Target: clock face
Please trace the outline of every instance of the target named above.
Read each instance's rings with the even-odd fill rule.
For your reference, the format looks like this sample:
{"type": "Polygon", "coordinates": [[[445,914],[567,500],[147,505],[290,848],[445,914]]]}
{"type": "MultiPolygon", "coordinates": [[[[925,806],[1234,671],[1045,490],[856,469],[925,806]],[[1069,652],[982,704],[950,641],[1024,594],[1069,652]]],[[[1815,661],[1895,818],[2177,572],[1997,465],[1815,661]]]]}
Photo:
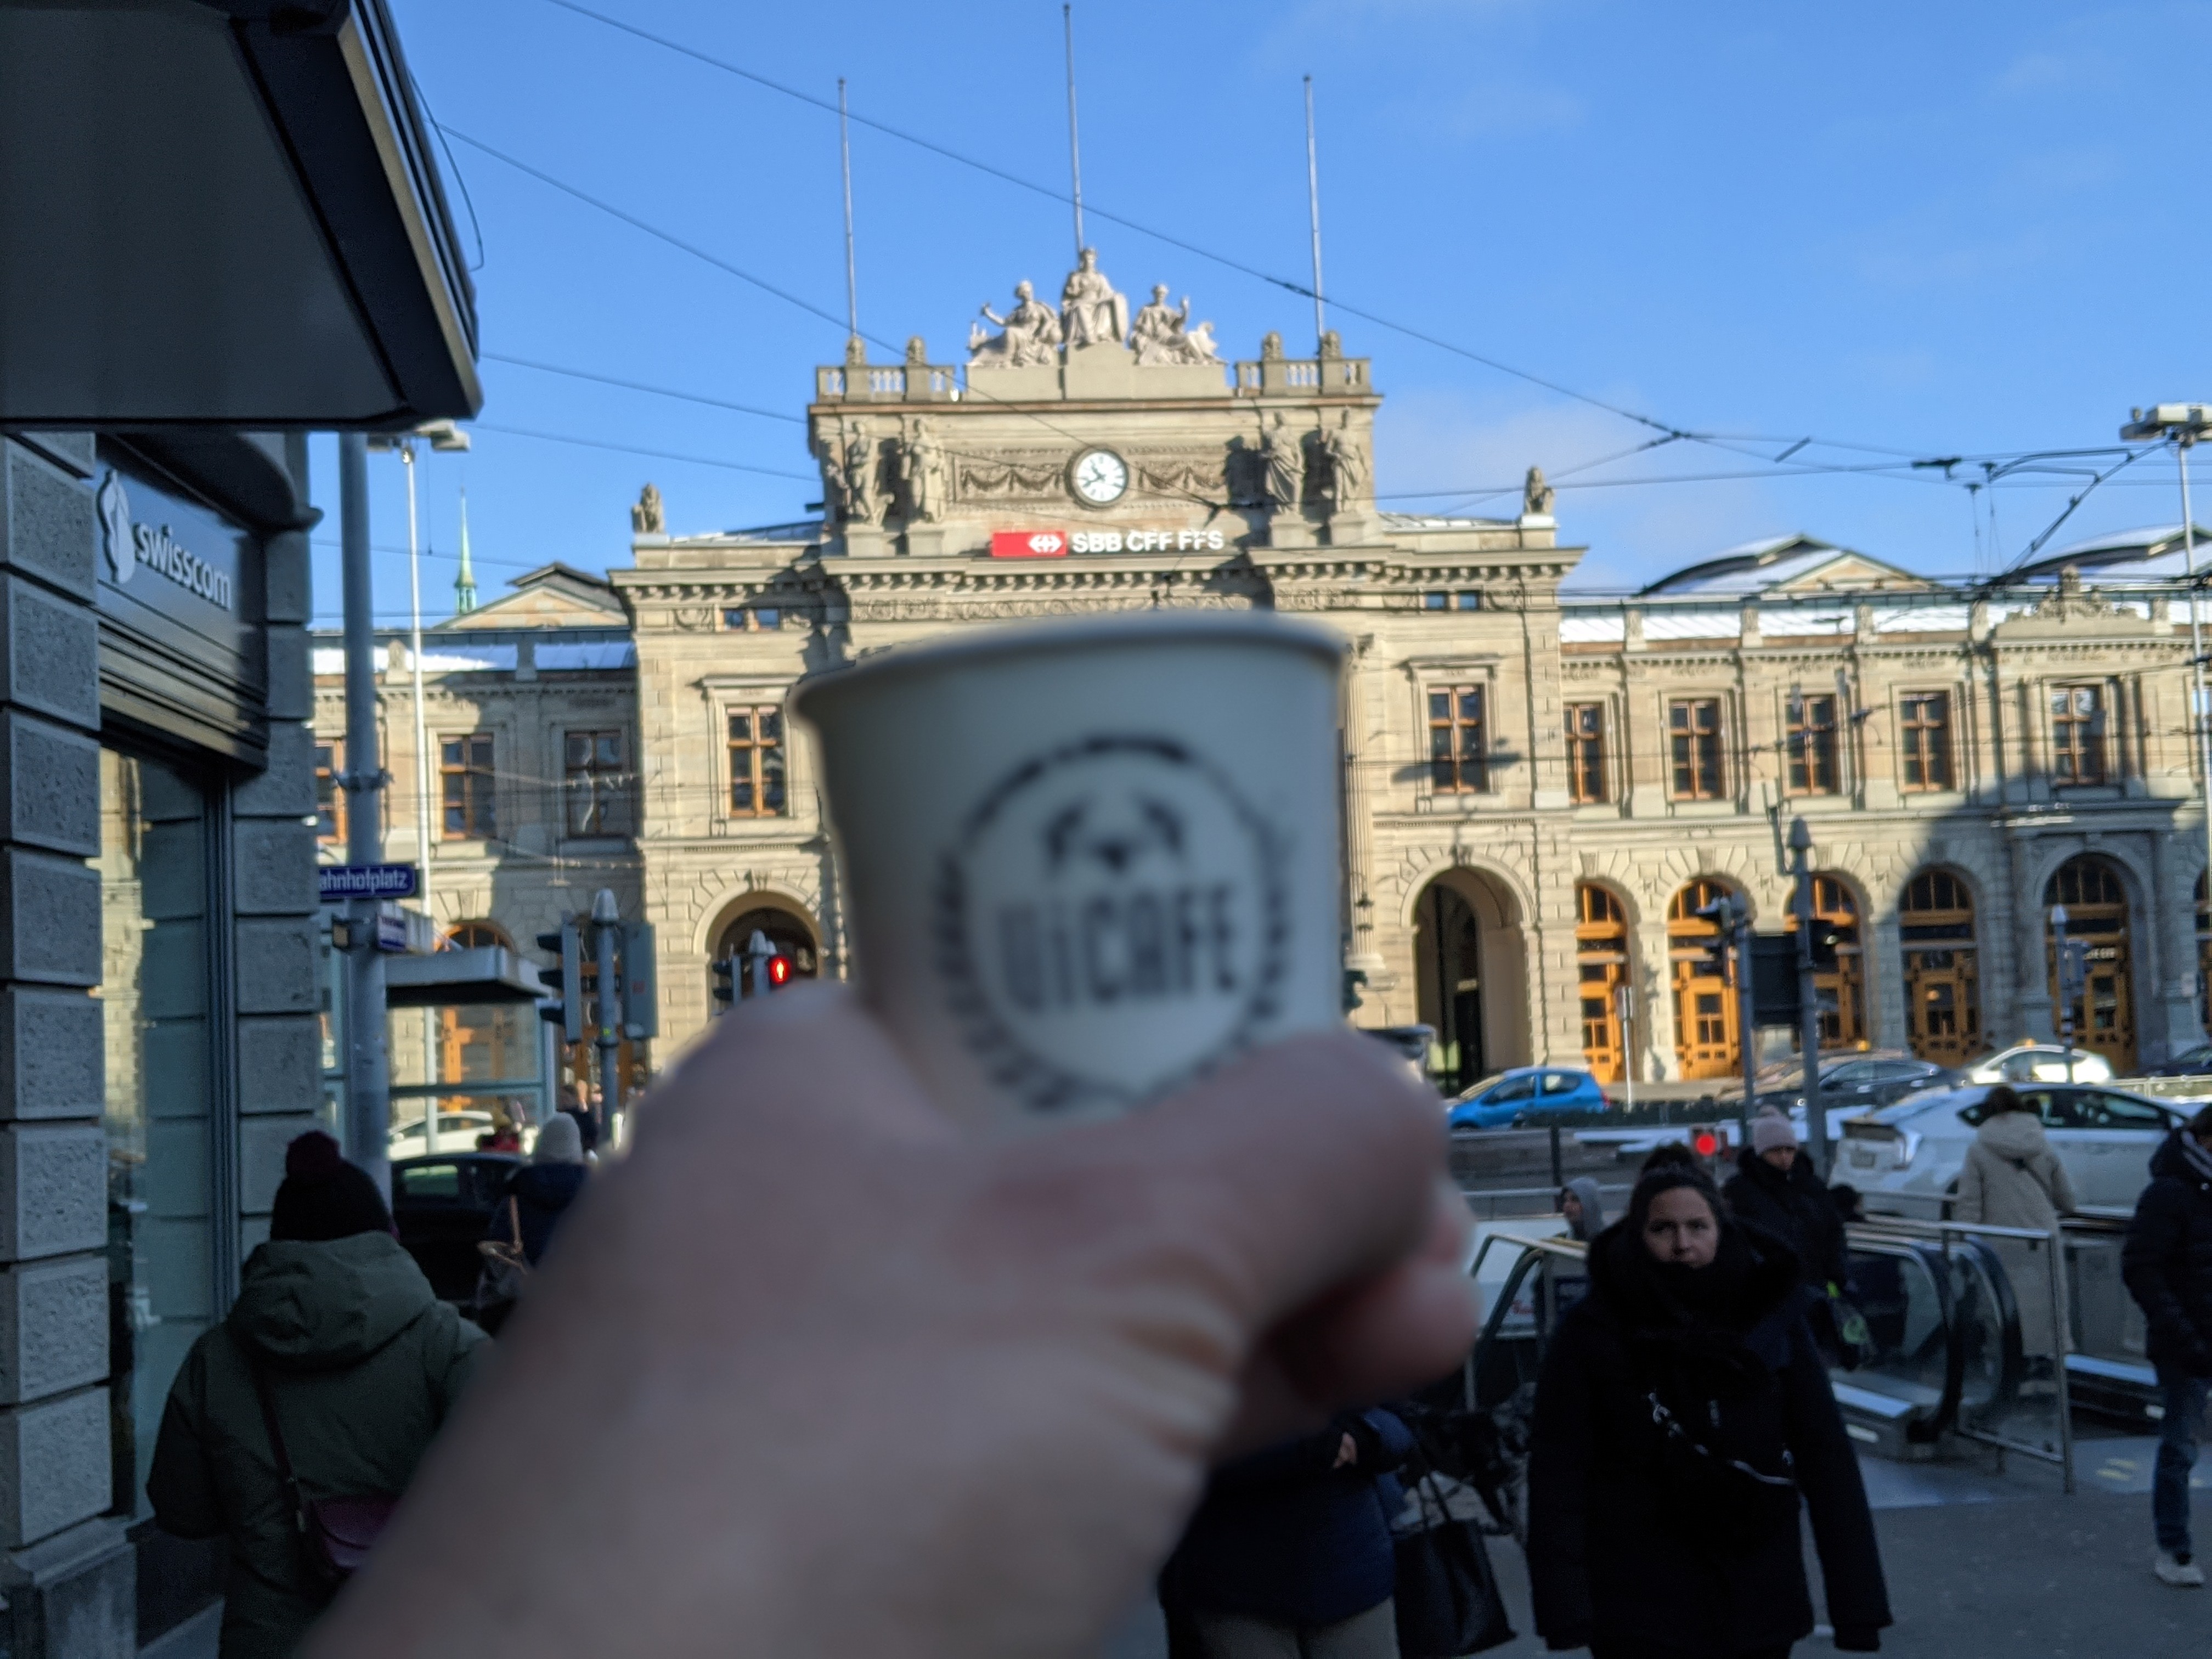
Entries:
{"type": "Polygon", "coordinates": [[[1129,484],[1129,466],[1119,455],[1105,449],[1093,449],[1079,455],[1071,470],[1071,485],[1079,499],[1094,505],[1109,505],[1121,498],[1129,484]]]}

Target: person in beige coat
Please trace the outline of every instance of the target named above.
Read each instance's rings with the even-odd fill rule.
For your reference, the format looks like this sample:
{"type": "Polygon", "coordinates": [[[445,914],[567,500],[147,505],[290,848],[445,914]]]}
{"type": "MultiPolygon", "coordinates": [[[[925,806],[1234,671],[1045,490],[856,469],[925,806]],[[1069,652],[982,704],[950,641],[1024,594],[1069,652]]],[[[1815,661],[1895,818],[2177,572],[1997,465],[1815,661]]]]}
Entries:
{"type": "MultiPolygon", "coordinates": [[[[2005,1085],[1992,1088],[1984,1103],[1984,1116],[1960,1177],[1954,1218],[1966,1223],[2055,1232],[2062,1217],[2075,1211],[2076,1196],[2065,1166],[2051,1147],[2038,1114],[2005,1085]]],[[[1991,1243],[2010,1278],[2020,1310],[2023,1351],[2029,1356],[2055,1356],[2046,1248],[2022,1241],[1991,1240],[1991,1243]]]]}

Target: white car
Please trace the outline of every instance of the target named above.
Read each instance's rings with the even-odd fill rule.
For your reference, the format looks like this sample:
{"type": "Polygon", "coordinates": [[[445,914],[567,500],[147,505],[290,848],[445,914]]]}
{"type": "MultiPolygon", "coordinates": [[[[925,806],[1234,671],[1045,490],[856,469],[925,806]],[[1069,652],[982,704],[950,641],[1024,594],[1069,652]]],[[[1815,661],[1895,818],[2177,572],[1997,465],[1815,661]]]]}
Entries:
{"type": "MultiPolygon", "coordinates": [[[[438,1152],[475,1152],[478,1136],[490,1132],[495,1125],[490,1112],[470,1109],[442,1109],[437,1116],[438,1152]]],[[[393,1162],[423,1156],[431,1151],[426,1142],[424,1118],[418,1116],[394,1123],[388,1144],[388,1158],[393,1162]]]]}
{"type": "Polygon", "coordinates": [[[2108,1083],[2114,1076],[2110,1063],[2100,1054],[2077,1047],[2069,1049],[2058,1043],[2022,1042],[1972,1062],[1960,1073],[1962,1084],[1995,1085],[1998,1083],[2045,1082],[2108,1083]]]}
{"type": "MultiPolygon", "coordinates": [[[[1832,1179],[1857,1188],[1868,1210],[1939,1219],[1942,1199],[1954,1192],[1990,1088],[1978,1085],[1923,1093],[1844,1122],[1832,1179]]],[[[2108,1087],[2038,1084],[2014,1085],[2022,1102],[2039,1113],[2052,1149],[2064,1164],[2081,1206],[2132,1206],[2148,1182],[2148,1162],[2157,1145],[2189,1115],[2162,1102],[2108,1087]]]]}

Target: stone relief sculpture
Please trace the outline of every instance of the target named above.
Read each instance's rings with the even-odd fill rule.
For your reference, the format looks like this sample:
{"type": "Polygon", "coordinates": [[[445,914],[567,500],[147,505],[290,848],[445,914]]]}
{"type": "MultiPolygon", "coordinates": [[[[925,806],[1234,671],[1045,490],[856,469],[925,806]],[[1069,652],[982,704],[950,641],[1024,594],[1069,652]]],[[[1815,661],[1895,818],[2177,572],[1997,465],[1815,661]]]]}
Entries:
{"type": "Polygon", "coordinates": [[[1129,329],[1127,297],[1113,289],[1109,281],[1097,268],[1096,250],[1086,247],[1081,251],[1077,269],[1069,275],[1063,287],[1061,326],[1063,343],[1071,349],[1097,343],[1121,343],[1129,329]]]}
{"type": "Polygon", "coordinates": [[[1547,481],[1540,466],[1532,465],[1528,471],[1524,483],[1523,516],[1535,517],[1550,516],[1553,512],[1555,492],[1547,481]]]}
{"type": "Polygon", "coordinates": [[[1344,411],[1338,426],[1325,432],[1322,447],[1328,464],[1330,499],[1334,509],[1340,512],[1352,509],[1368,498],[1371,476],[1370,459],[1364,444],[1352,430],[1351,411],[1344,411]]]}
{"type": "Polygon", "coordinates": [[[987,304],[981,308],[981,318],[1003,330],[997,337],[989,335],[980,322],[971,325],[969,343],[969,363],[1012,367],[1056,363],[1062,320],[1049,305],[1035,300],[1032,285],[1024,279],[1015,286],[1016,304],[1003,319],[987,304]]]}
{"type": "Polygon", "coordinates": [[[947,497],[947,466],[944,452],[933,435],[927,421],[916,419],[902,450],[902,466],[907,491],[908,522],[935,522],[942,517],[947,497]]]}
{"type": "Polygon", "coordinates": [[[1273,412],[1261,434],[1261,451],[1266,471],[1267,497],[1278,511],[1296,511],[1302,502],[1305,473],[1304,441],[1302,435],[1290,432],[1282,412],[1273,412]]]}
{"type": "Polygon", "coordinates": [[[1188,328],[1191,302],[1186,295],[1180,309],[1167,305],[1168,287],[1155,284],[1151,302],[1138,310],[1129,337],[1139,365],[1200,365],[1219,362],[1210,322],[1200,322],[1194,329],[1188,328]]]}
{"type": "Polygon", "coordinates": [[[877,475],[879,459],[876,439],[864,428],[855,423],[844,428],[842,444],[842,473],[843,517],[847,523],[872,525],[877,522],[877,475]]]}
{"type": "Polygon", "coordinates": [[[644,487],[638,501],[631,508],[630,514],[635,534],[663,535],[666,534],[665,506],[661,494],[655,484],[649,482],[644,487]]]}

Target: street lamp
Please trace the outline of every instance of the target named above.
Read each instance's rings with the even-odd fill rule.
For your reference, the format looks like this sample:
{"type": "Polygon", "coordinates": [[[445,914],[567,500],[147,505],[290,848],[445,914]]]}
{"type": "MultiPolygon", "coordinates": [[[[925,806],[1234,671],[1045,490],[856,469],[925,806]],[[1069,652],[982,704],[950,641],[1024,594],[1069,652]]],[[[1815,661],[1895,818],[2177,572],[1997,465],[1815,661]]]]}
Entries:
{"type": "MultiPolygon", "coordinates": [[[[428,765],[422,640],[416,456],[416,443],[426,443],[437,453],[467,452],[471,440],[449,420],[437,420],[405,433],[369,434],[368,448],[398,453],[404,467],[407,488],[410,594],[413,722],[416,773],[417,900],[425,915],[434,917],[429,852],[428,765]]],[[[426,1097],[424,1121],[426,1152],[437,1152],[437,1098],[426,1097]]],[[[424,1080],[435,1084],[435,1051],[430,1017],[424,1014],[424,1080]]]]}
{"type": "Polygon", "coordinates": [[[2120,435],[2126,441],[2172,441],[2176,450],[2182,507],[2182,538],[2188,596],[2191,651],[2191,732],[2205,787],[2208,896],[2212,896],[2212,720],[2207,718],[2203,641],[2194,563],[2194,537],[2188,464],[2189,449],[2212,430],[2212,407],[2201,404],[2165,404],[2131,410],[2131,421],[2121,428],[2120,435]]]}

